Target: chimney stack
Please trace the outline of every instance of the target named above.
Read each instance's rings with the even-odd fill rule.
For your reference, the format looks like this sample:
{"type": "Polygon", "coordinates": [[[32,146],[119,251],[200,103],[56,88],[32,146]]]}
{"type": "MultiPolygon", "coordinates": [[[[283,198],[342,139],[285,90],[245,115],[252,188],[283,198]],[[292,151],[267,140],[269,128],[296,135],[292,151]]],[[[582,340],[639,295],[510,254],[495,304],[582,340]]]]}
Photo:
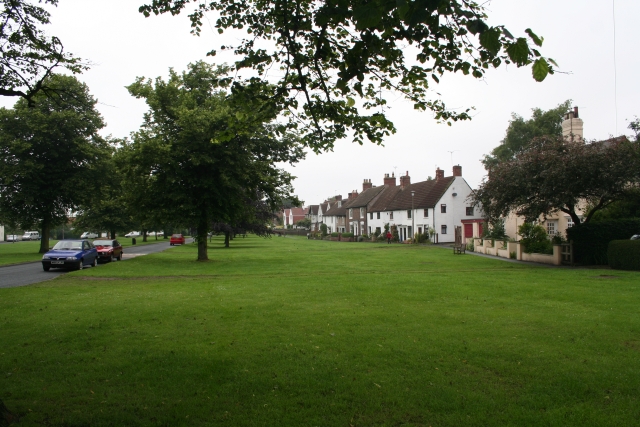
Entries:
{"type": "Polygon", "coordinates": [[[337,195],[333,198],[337,201],[341,201],[342,199],[342,195],[337,195]]]}
{"type": "Polygon", "coordinates": [[[410,177],[407,171],[405,176],[401,176],[400,179],[400,185],[403,189],[409,185],[410,183],[410,177]]]}
{"type": "Polygon", "coordinates": [[[440,181],[439,180],[444,178],[444,170],[442,170],[438,167],[436,170],[436,181],[440,181]]]}
{"type": "Polygon", "coordinates": [[[351,200],[357,198],[358,194],[357,190],[353,190],[353,192],[349,193],[348,199],[351,200]]]}
{"type": "Polygon", "coordinates": [[[373,187],[371,180],[372,179],[364,179],[362,190],[363,192],[367,190],[368,189],[373,187]]]}
{"type": "Polygon", "coordinates": [[[453,166],[453,176],[456,177],[462,177],[462,167],[459,165],[455,165],[457,166],[453,166]]]}
{"type": "Polygon", "coordinates": [[[396,180],[394,175],[392,173],[392,176],[389,176],[389,174],[385,174],[384,176],[384,180],[383,185],[391,187],[395,187],[396,185],[396,180]]]}
{"type": "Polygon", "coordinates": [[[579,118],[578,111],[578,107],[574,107],[573,111],[571,111],[565,114],[565,119],[562,123],[562,135],[565,140],[575,140],[579,141],[583,140],[583,121],[579,118]]]}

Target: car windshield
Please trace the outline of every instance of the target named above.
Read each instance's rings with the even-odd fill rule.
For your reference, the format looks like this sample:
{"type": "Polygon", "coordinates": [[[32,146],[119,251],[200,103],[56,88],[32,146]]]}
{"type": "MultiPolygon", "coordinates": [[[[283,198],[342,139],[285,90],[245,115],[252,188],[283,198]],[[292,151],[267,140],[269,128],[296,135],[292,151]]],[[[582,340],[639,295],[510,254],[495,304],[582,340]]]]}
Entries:
{"type": "Polygon", "coordinates": [[[180,234],[173,234],[172,237],[175,238],[180,238],[183,236],[180,234]]]}
{"type": "Polygon", "coordinates": [[[55,250],[81,250],[82,248],[82,241],[60,241],[52,248],[55,250]]]}
{"type": "Polygon", "coordinates": [[[96,246],[112,246],[112,241],[110,240],[94,240],[93,243],[96,246]]]}

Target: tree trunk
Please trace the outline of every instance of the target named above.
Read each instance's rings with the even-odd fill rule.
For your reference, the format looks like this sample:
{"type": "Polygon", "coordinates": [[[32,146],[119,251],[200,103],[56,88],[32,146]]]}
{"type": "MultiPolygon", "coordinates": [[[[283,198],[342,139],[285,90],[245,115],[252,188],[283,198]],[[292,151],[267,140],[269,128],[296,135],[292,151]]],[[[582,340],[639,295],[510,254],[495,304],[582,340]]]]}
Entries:
{"type": "Polygon", "coordinates": [[[143,230],[143,242],[147,242],[147,231],[145,230],[143,230]]]}
{"type": "Polygon", "coordinates": [[[39,253],[43,254],[49,251],[49,242],[50,224],[48,219],[46,219],[42,221],[41,226],[41,233],[40,248],[39,253]]]}
{"type": "Polygon", "coordinates": [[[230,237],[230,233],[229,231],[225,231],[225,240],[224,244],[228,249],[229,245],[230,237]]]}
{"type": "Polygon", "coordinates": [[[203,210],[201,213],[201,217],[197,229],[197,234],[198,256],[197,261],[207,261],[208,259],[207,237],[208,231],[208,221],[206,211],[203,210]]]}
{"type": "Polygon", "coordinates": [[[111,237],[109,238],[114,239],[116,238],[116,233],[115,229],[111,229],[113,230],[110,230],[110,235],[111,237]]]}

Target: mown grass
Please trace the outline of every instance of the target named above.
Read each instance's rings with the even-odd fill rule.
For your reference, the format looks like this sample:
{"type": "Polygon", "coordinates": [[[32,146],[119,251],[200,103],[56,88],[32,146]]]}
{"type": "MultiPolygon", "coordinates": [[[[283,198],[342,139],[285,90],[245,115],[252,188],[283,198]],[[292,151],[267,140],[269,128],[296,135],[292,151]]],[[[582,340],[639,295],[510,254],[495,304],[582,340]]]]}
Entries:
{"type": "Polygon", "coordinates": [[[640,274],[632,272],[534,267],[466,255],[454,257],[449,250],[427,247],[328,242],[291,238],[235,239],[230,249],[222,249],[220,239],[210,245],[211,262],[194,262],[196,248],[189,244],[166,252],[68,274],[40,285],[0,290],[0,397],[10,409],[23,415],[21,425],[83,426],[137,425],[332,426],[540,426],[637,425],[640,414],[640,274]]]}
{"type": "MultiPolygon", "coordinates": [[[[4,243],[0,244],[0,266],[30,262],[40,261],[43,255],[39,253],[40,245],[40,241],[20,241],[18,242],[4,243]]],[[[138,245],[144,245],[156,243],[160,243],[167,240],[159,239],[157,242],[154,237],[153,240],[149,238],[148,242],[144,242],[140,239],[136,240],[138,245]]],[[[132,240],[125,238],[123,239],[118,239],[124,248],[132,246],[132,240]]],[[[56,240],[49,240],[49,246],[52,247],[59,241],[56,240]]]]}

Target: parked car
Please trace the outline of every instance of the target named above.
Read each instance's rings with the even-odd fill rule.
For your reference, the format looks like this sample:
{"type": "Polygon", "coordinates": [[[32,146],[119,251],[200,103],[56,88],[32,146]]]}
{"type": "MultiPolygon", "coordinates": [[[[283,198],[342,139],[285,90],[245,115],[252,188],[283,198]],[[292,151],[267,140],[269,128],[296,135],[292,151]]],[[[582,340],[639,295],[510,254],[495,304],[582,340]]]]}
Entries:
{"type": "Polygon", "coordinates": [[[631,240],[640,240],[640,234],[635,234],[637,235],[633,235],[630,239],[631,240]]]}
{"type": "Polygon", "coordinates": [[[28,231],[23,234],[22,239],[24,241],[40,240],[40,235],[38,231],[28,231]]]}
{"type": "Polygon", "coordinates": [[[94,239],[98,237],[99,237],[97,233],[86,231],[88,232],[84,232],[80,237],[82,239],[94,239]]]}
{"type": "Polygon", "coordinates": [[[140,236],[140,232],[136,231],[132,231],[132,232],[125,234],[125,237],[129,238],[134,237],[138,237],[140,236]]]}
{"type": "Polygon", "coordinates": [[[185,244],[185,237],[181,234],[173,234],[170,239],[170,246],[178,244],[183,245],[185,244]]]}
{"type": "Polygon", "coordinates": [[[163,231],[160,231],[156,232],[150,232],[146,235],[153,237],[154,236],[161,237],[159,236],[164,236],[164,232],[163,231]]]}
{"type": "Polygon", "coordinates": [[[98,251],[98,261],[108,262],[117,260],[118,261],[122,260],[123,248],[117,240],[107,239],[100,239],[98,240],[94,240],[93,244],[98,251]]]}
{"type": "Polygon", "coordinates": [[[44,271],[48,271],[52,268],[77,269],[79,270],[89,265],[94,267],[97,266],[98,251],[90,241],[85,239],[71,239],[69,240],[61,240],[49,251],[45,253],[42,259],[42,263],[44,271]]]}
{"type": "Polygon", "coordinates": [[[7,235],[7,242],[16,242],[21,240],[21,237],[17,235],[7,235]]]}

